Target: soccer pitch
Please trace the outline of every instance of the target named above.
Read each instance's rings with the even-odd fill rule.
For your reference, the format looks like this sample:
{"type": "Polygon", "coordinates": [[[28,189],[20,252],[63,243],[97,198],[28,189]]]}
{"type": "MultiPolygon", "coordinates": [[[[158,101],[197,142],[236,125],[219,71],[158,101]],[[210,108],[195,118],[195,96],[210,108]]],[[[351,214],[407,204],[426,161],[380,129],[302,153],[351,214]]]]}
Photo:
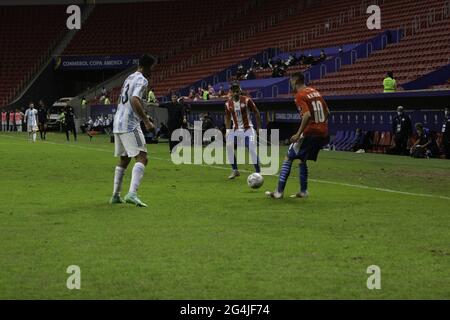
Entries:
{"type": "MultiPolygon", "coordinates": [[[[372,154],[322,152],[317,163],[310,163],[310,198],[306,200],[285,198],[282,202],[264,198],[264,191],[275,189],[277,177],[266,177],[262,190],[251,190],[246,183],[247,171],[236,181],[227,181],[228,167],[184,165],[176,166],[171,163],[167,144],[149,145],[149,163],[138,195],[150,207],[138,208],[128,205],[109,206],[116,160],[112,157],[113,147],[106,136],[96,136],[91,143],[85,135],[78,142],[65,143],[65,136],[49,133],[46,142],[28,143],[25,134],[1,134],[0,139],[0,299],[420,299],[450,299],[450,162],[443,160],[423,160],[372,154]],[[68,290],[66,268],[75,264],[81,268],[81,290],[68,290]],[[367,289],[368,269],[372,264],[381,268],[381,290],[367,289]]],[[[298,190],[298,169],[295,164],[287,188],[287,196],[298,190]]],[[[124,191],[128,189],[131,173],[129,167],[124,182],[124,191]]]]}

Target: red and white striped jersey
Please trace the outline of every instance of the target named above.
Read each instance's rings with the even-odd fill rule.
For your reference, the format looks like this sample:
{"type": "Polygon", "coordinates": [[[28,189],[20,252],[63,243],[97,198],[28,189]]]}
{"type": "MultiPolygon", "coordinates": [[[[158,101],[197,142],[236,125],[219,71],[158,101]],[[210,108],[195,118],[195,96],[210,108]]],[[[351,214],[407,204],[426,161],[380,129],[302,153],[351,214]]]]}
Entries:
{"type": "Polygon", "coordinates": [[[245,96],[241,96],[237,102],[232,99],[228,100],[225,104],[225,114],[230,115],[233,122],[235,130],[242,129],[246,130],[253,127],[250,112],[256,112],[256,105],[250,97],[245,96]]]}

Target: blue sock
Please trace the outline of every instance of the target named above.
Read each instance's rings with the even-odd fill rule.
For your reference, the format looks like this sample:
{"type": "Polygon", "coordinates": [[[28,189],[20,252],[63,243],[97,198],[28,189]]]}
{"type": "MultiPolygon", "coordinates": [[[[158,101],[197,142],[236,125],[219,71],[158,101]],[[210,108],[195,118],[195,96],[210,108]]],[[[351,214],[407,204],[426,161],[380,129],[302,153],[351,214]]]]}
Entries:
{"type": "Polygon", "coordinates": [[[305,192],[307,191],[308,179],[308,167],[306,162],[302,162],[299,166],[299,172],[300,182],[301,192],[305,192]]]}
{"type": "Polygon", "coordinates": [[[281,170],[279,178],[278,187],[277,191],[280,193],[283,193],[291,170],[292,165],[292,161],[290,160],[284,160],[281,170]]]}
{"type": "Polygon", "coordinates": [[[259,157],[257,157],[257,162],[258,163],[254,164],[256,174],[257,173],[261,173],[261,171],[259,157]]]}
{"type": "Polygon", "coordinates": [[[235,155],[234,158],[232,165],[232,169],[235,171],[239,170],[238,169],[236,157],[235,155]]]}

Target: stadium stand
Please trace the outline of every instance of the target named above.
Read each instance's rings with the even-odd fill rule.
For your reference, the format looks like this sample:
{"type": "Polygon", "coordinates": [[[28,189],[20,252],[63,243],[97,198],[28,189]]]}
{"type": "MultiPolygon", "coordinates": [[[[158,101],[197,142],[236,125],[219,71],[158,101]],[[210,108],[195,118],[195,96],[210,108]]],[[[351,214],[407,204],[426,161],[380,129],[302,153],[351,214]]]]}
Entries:
{"type": "MultiPolygon", "coordinates": [[[[242,30],[249,30],[248,35],[241,40],[235,41],[232,46],[212,55],[207,56],[198,63],[185,70],[177,73],[176,77],[171,77],[155,84],[158,94],[165,94],[169,88],[176,89],[183,88],[199,80],[216,72],[224,69],[228,66],[249,58],[267,48],[277,46],[283,39],[288,40],[300,30],[308,30],[313,28],[317,23],[317,16],[319,12],[322,17],[333,17],[337,16],[347,8],[352,1],[333,2],[333,6],[329,6],[329,1],[322,1],[312,4],[311,7],[302,7],[298,8],[298,2],[294,1],[283,3],[286,8],[291,8],[291,15],[281,19],[278,23],[274,23],[262,32],[252,33],[252,28],[259,23],[264,23],[265,19],[270,19],[275,12],[279,15],[283,14],[284,10],[279,11],[279,2],[271,0],[265,2],[263,6],[252,12],[252,17],[246,17],[240,24],[242,30]],[[298,19],[301,14],[302,19],[298,19]]],[[[238,31],[235,26],[228,26],[223,30],[223,34],[232,34],[238,31]]],[[[206,48],[212,47],[210,43],[206,48]]]]}
{"type": "MultiPolygon", "coordinates": [[[[171,77],[156,84],[158,94],[165,94],[169,88],[177,88],[184,87],[198,80],[225,68],[232,63],[236,63],[252,56],[264,49],[276,45],[281,49],[296,49],[306,51],[310,48],[316,48],[341,45],[348,43],[358,43],[376,35],[380,30],[368,30],[364,25],[366,20],[361,18],[354,12],[348,14],[347,21],[341,14],[347,12],[349,7],[356,11],[355,1],[343,1],[330,7],[328,1],[323,1],[311,8],[305,8],[269,28],[263,32],[255,34],[249,38],[238,41],[230,48],[222,51],[207,59],[207,62],[198,63],[184,71],[177,73],[176,77],[171,77]],[[328,17],[330,30],[316,30],[316,37],[303,34],[301,30],[314,30],[317,26],[317,16],[320,12],[321,17],[328,17]],[[307,42],[301,43],[299,35],[308,38],[307,42]],[[354,33],[350,32],[356,29],[366,31],[354,33]],[[300,42],[300,46],[296,47],[295,44],[300,42]],[[302,19],[297,18],[301,13],[302,19]]],[[[437,23],[429,28],[423,22],[431,10],[436,10],[437,14],[442,11],[442,19],[445,19],[444,12],[445,0],[436,0],[428,2],[415,1],[413,2],[401,0],[394,2],[380,2],[383,12],[383,29],[407,28],[412,23],[411,16],[422,17],[421,33],[425,34],[437,30],[441,30],[443,26],[437,23]]],[[[439,37],[447,31],[443,30],[431,39],[427,39],[427,43],[422,43],[419,34],[407,35],[404,50],[417,47],[432,50],[431,42],[435,44],[440,42],[439,37]]],[[[379,89],[379,78],[377,78],[378,84],[371,83],[359,90],[350,91],[350,93],[360,93],[368,89],[374,91],[379,89]]],[[[396,68],[402,78],[404,72],[409,76],[408,69],[403,72],[401,68],[410,64],[404,62],[396,68]]],[[[380,57],[389,58],[400,53],[393,50],[392,55],[380,53],[380,57]]],[[[433,51],[434,54],[442,54],[446,47],[436,45],[440,51],[433,51]]],[[[349,93],[344,89],[338,88],[339,93],[349,93]]],[[[291,72],[304,70],[298,70],[292,69],[291,72]]],[[[402,58],[402,54],[396,57],[402,58]]],[[[406,55],[404,59],[410,59],[406,55]]],[[[437,64],[443,64],[440,60],[437,64]]],[[[380,75],[384,75],[384,70],[380,75]]]]}
{"type": "Polygon", "coordinates": [[[11,6],[0,6],[0,58],[1,62],[0,67],[0,105],[5,105],[12,101],[15,97],[28,82],[45,60],[48,59],[52,49],[65,33],[66,6],[23,6],[19,7],[11,6]]]}
{"type": "Polygon", "coordinates": [[[239,1],[235,0],[211,2],[204,0],[198,1],[169,1],[111,4],[105,4],[97,5],[81,31],[77,33],[73,40],[64,51],[64,55],[105,55],[136,54],[147,52],[160,57],[168,54],[176,49],[183,43],[193,44],[198,41],[206,34],[208,29],[214,30],[226,19],[232,19],[228,16],[238,16],[239,12],[247,10],[252,6],[251,2],[244,6],[238,6],[239,1]],[[161,30],[162,25],[165,32],[154,32],[154,30],[161,30]]]}
{"type": "MultiPolygon", "coordinates": [[[[312,48],[334,48],[351,43],[361,43],[379,33],[379,30],[369,30],[364,26],[365,22],[367,3],[351,0],[330,3],[326,0],[315,2],[309,6],[299,6],[299,1],[287,1],[281,10],[278,1],[269,0],[233,18],[220,29],[192,42],[192,46],[168,57],[167,52],[188,33],[195,33],[195,25],[179,28],[189,23],[190,19],[179,18],[176,27],[183,32],[170,31],[171,23],[167,24],[169,36],[164,35],[162,40],[157,35],[149,37],[145,30],[151,30],[150,24],[144,28],[135,25],[127,29],[111,22],[118,17],[110,17],[108,6],[114,5],[99,5],[89,19],[85,31],[79,32],[64,54],[87,54],[93,52],[108,54],[131,53],[147,51],[166,57],[155,69],[151,82],[155,89],[157,96],[167,95],[170,90],[179,90],[253,56],[270,47],[276,47],[287,52],[295,50],[306,52],[312,48]],[[124,46],[122,41],[130,42],[130,46],[124,46]],[[356,29],[365,31],[351,32],[356,29]],[[132,41],[137,37],[140,41],[132,41]]],[[[444,53],[449,51],[448,41],[442,41],[442,36],[449,36],[449,25],[445,21],[445,6],[447,2],[443,0],[421,1],[412,1],[400,0],[395,2],[377,1],[383,10],[383,30],[404,28],[406,35],[403,43],[390,45],[382,52],[375,52],[367,59],[360,59],[355,65],[342,67],[340,72],[328,75],[311,84],[318,87],[326,94],[352,94],[380,92],[380,83],[387,69],[392,69],[400,84],[431,71],[435,68],[447,63],[444,53]],[[383,62],[389,59],[400,62],[394,66],[383,66],[383,62]],[[347,80],[357,72],[362,80],[357,82],[347,80]],[[441,20],[436,22],[436,15],[441,20]],[[435,15],[430,18],[431,11],[435,15]],[[416,17],[414,22],[411,17],[416,17]]],[[[204,9],[210,19],[204,19],[203,25],[210,23],[219,15],[233,7],[231,4],[221,11],[217,8],[222,2],[212,7],[206,3],[195,8],[204,9]]],[[[153,11],[155,25],[162,23],[157,16],[158,11],[175,10],[168,4],[153,11]]],[[[306,66],[296,66],[287,71],[289,73],[307,70],[306,66]]],[[[143,4],[122,5],[125,12],[143,4]]],[[[257,78],[270,76],[270,72],[264,71],[257,78]]],[[[142,21],[149,9],[142,11],[142,21]]],[[[123,23],[127,24],[128,19],[123,19],[123,23]]],[[[114,88],[113,94],[119,90],[114,88]]]]}
{"type": "MultiPolygon", "coordinates": [[[[393,71],[398,84],[403,84],[435,70],[440,67],[449,63],[450,41],[450,25],[446,16],[440,16],[442,20],[428,26],[426,18],[429,10],[443,7],[445,1],[418,2],[406,12],[410,15],[419,17],[416,28],[412,34],[410,30],[405,30],[407,34],[399,44],[389,44],[385,50],[373,53],[369,58],[359,60],[353,65],[345,66],[337,73],[329,74],[320,80],[314,81],[310,84],[319,88],[326,95],[336,95],[370,93],[378,93],[382,91],[382,79],[387,71],[393,71]],[[355,74],[359,75],[355,80],[355,74]]],[[[402,16],[395,15],[397,7],[392,7],[384,17],[384,21],[392,19],[401,19],[402,16]]],[[[408,22],[400,20],[401,25],[408,22]]]]}

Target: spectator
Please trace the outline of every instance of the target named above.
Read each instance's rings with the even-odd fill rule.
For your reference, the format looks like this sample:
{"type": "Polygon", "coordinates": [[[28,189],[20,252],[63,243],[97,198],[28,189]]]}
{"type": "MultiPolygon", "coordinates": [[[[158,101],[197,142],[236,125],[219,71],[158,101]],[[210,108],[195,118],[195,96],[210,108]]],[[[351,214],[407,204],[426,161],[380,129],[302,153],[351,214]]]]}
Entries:
{"type": "Polygon", "coordinates": [[[295,55],[295,53],[291,53],[285,63],[285,65],[289,67],[290,66],[296,65],[295,64],[296,60],[295,55]]]}
{"type": "Polygon", "coordinates": [[[223,87],[223,85],[220,85],[218,93],[218,97],[222,97],[226,96],[226,93],[223,87]]]}
{"type": "Polygon", "coordinates": [[[442,140],[443,150],[445,155],[447,159],[450,159],[450,113],[449,108],[446,108],[444,112],[444,121],[442,129],[442,133],[443,135],[442,140]]]}
{"type": "Polygon", "coordinates": [[[412,147],[410,151],[411,156],[415,158],[428,158],[433,157],[438,155],[438,151],[435,137],[433,135],[428,128],[423,127],[422,123],[417,123],[415,126],[417,132],[418,138],[416,142],[412,147]]]}
{"type": "Polygon", "coordinates": [[[327,56],[324,50],[321,50],[321,52],[319,58],[319,62],[322,62],[326,60],[327,58],[327,56]]]}
{"type": "Polygon", "coordinates": [[[384,93],[393,93],[397,91],[397,84],[392,71],[390,71],[387,73],[387,77],[384,79],[383,83],[384,89],[384,93]]]}
{"type": "Polygon", "coordinates": [[[252,68],[255,69],[261,69],[261,65],[259,61],[255,59],[253,59],[252,64],[252,68]]]}
{"type": "Polygon", "coordinates": [[[202,88],[201,91],[202,89],[202,99],[205,101],[210,99],[210,96],[209,91],[202,88]]]}
{"type": "Polygon", "coordinates": [[[152,87],[150,85],[148,88],[148,94],[147,101],[148,103],[152,103],[154,104],[158,103],[158,100],[157,100],[152,87]]]}
{"type": "Polygon", "coordinates": [[[89,136],[89,132],[92,130],[94,122],[93,121],[91,117],[89,116],[87,120],[84,124],[80,126],[81,131],[84,133],[88,133],[89,136]]]}
{"type": "Polygon", "coordinates": [[[277,64],[274,68],[272,72],[272,77],[275,78],[280,77],[284,77],[284,76],[286,72],[286,68],[285,66],[281,64],[277,64]]]}
{"type": "Polygon", "coordinates": [[[245,79],[248,80],[252,80],[256,79],[256,75],[252,68],[250,68],[247,72],[245,79]]]}
{"type": "Polygon", "coordinates": [[[236,77],[238,80],[242,80],[246,73],[245,72],[244,68],[242,64],[240,64],[237,69],[236,77]]]}
{"type": "Polygon", "coordinates": [[[196,96],[195,91],[196,90],[192,87],[191,86],[189,93],[187,97],[187,99],[194,100],[196,96]]]}
{"type": "Polygon", "coordinates": [[[408,153],[407,146],[408,140],[412,133],[412,126],[410,117],[404,113],[404,109],[401,105],[397,109],[397,115],[393,118],[392,127],[392,131],[393,133],[395,146],[388,151],[389,154],[402,155],[407,155],[408,153]]]}
{"type": "Polygon", "coordinates": [[[107,94],[104,99],[104,105],[110,105],[111,103],[107,94]]]}
{"type": "Polygon", "coordinates": [[[202,100],[203,98],[203,89],[200,87],[198,87],[196,97],[194,100],[195,101],[202,100]]]}
{"type": "Polygon", "coordinates": [[[99,99],[99,100],[100,103],[104,103],[104,101],[107,95],[107,91],[104,86],[101,91],[101,95],[99,99]]]}
{"type": "Polygon", "coordinates": [[[84,108],[87,106],[87,101],[85,97],[83,96],[81,100],[81,107],[84,108]]]}
{"type": "Polygon", "coordinates": [[[238,67],[238,68],[236,72],[236,79],[241,80],[244,78],[245,74],[244,66],[241,63],[238,67]]]}
{"type": "Polygon", "coordinates": [[[306,65],[312,65],[315,61],[315,60],[311,53],[309,53],[309,54],[306,58],[305,56],[304,63],[306,65]]]}
{"type": "Polygon", "coordinates": [[[208,84],[208,92],[210,97],[215,97],[216,95],[216,93],[214,87],[210,84],[208,84]]]}
{"type": "Polygon", "coordinates": [[[202,118],[202,130],[205,131],[214,128],[214,122],[212,118],[210,116],[208,112],[204,114],[202,118]]]}

